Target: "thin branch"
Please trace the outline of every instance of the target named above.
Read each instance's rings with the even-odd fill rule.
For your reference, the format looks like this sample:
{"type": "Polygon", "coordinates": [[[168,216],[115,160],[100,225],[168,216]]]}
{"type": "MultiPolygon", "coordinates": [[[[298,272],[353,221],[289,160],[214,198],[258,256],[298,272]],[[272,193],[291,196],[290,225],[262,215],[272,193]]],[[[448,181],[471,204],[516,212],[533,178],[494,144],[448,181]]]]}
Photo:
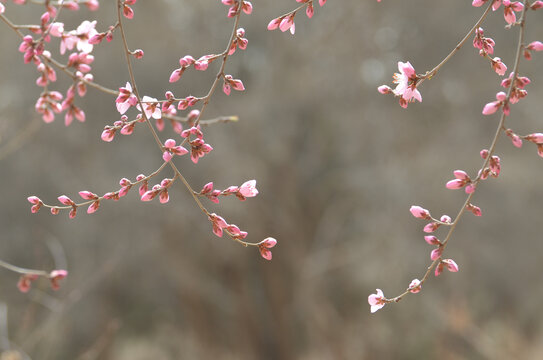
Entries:
{"type": "MultiPolygon", "coordinates": [[[[518,70],[524,41],[525,27],[525,22],[528,0],[524,0],[524,7],[519,24],[520,28],[514,67],[513,68],[513,74],[511,84],[508,90],[506,103],[508,103],[516,82],[515,80],[518,74],[518,70]]],[[[504,126],[506,118],[505,112],[502,111],[501,117],[493,139],[488,150],[488,155],[484,161],[477,177],[472,183],[473,183],[476,188],[482,180],[481,177],[484,169],[488,167],[491,158],[494,153],[500,135],[504,130],[504,126]]],[[[467,207],[475,193],[471,192],[467,197],[462,207],[459,211],[455,219],[452,223],[446,236],[441,245],[444,250],[452,236],[457,225],[464,214],[465,214],[467,207]]],[[[424,284],[435,266],[443,260],[441,256],[430,264],[420,282],[420,285],[424,284]]],[[[388,303],[401,301],[400,300],[405,296],[410,293],[409,288],[401,294],[393,298],[383,300],[388,303]]]]}

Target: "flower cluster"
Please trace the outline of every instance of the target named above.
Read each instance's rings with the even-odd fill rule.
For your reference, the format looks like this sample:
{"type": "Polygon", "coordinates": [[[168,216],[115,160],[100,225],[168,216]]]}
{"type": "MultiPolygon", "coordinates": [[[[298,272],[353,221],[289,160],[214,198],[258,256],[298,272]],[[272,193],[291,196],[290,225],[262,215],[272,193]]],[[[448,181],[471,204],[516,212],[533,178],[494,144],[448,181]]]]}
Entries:
{"type": "MultiPolygon", "coordinates": [[[[276,18],[272,19],[269,23],[267,27],[268,30],[274,30],[278,28],[283,32],[289,30],[291,34],[295,35],[295,24],[294,20],[296,15],[298,11],[305,7],[306,7],[306,15],[308,18],[312,18],[314,14],[313,0],[295,0],[298,2],[303,4],[296,9],[286,14],[276,18]]],[[[321,7],[325,4],[327,0],[319,0],[319,4],[321,7]]]]}

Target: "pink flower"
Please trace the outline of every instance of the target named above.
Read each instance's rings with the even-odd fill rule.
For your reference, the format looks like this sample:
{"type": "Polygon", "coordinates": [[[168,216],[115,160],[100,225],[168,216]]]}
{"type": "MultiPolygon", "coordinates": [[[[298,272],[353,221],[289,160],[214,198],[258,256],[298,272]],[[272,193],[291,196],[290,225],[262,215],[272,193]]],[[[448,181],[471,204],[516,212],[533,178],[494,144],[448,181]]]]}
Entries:
{"type": "Polygon", "coordinates": [[[180,156],[185,154],[189,152],[182,146],[176,146],[176,142],[172,139],[169,139],[165,141],[164,145],[163,160],[167,162],[171,160],[174,154],[180,156]]]}
{"type": "Polygon", "coordinates": [[[420,280],[416,279],[413,279],[408,288],[411,293],[417,293],[421,291],[421,284],[420,280]]]}
{"type": "Polygon", "coordinates": [[[516,16],[515,12],[519,12],[523,10],[524,6],[521,2],[515,1],[516,2],[512,2],[509,0],[503,0],[504,10],[504,17],[507,23],[510,24],[514,24],[516,21],[516,16]]]}
{"type": "Polygon", "coordinates": [[[386,305],[386,299],[381,289],[376,289],[376,294],[372,294],[368,296],[368,302],[370,306],[370,309],[371,313],[374,313],[386,305]]]}
{"type": "Polygon", "coordinates": [[[411,206],[410,211],[414,217],[422,219],[431,219],[431,217],[429,211],[419,206],[411,206]]]}
{"type": "Polygon", "coordinates": [[[198,138],[190,142],[191,148],[191,160],[196,164],[200,158],[204,156],[213,150],[214,149],[201,138],[198,138]]]}
{"type": "MultiPolygon", "coordinates": [[[[152,117],[156,119],[160,119],[162,115],[161,111],[160,106],[157,99],[156,98],[152,98],[148,96],[143,96],[142,101],[145,115],[149,119],[152,117]]],[[[138,103],[137,106],[136,104],[137,109],[141,111],[141,108],[138,103]]]]}
{"type": "Polygon", "coordinates": [[[499,57],[495,57],[495,58],[491,60],[492,67],[497,74],[501,76],[503,76],[507,70],[507,66],[503,63],[499,57]]]}
{"type": "Polygon", "coordinates": [[[1,2],[0,5],[0,14],[4,13],[5,12],[5,8],[3,4],[1,2]]]}
{"type": "MultiPolygon", "coordinates": [[[[92,21],[84,20],[78,27],[75,31],[70,32],[70,35],[72,35],[72,38],[76,40],[76,45],[77,49],[81,52],[90,53],[93,51],[93,45],[89,43],[89,39],[90,39],[98,33],[95,28],[97,21],[92,21]]],[[[70,49],[73,47],[73,43],[71,47],[67,47],[70,49]]]]}
{"type": "Polygon", "coordinates": [[[127,82],[125,87],[119,88],[119,94],[116,100],[116,107],[120,114],[124,114],[131,106],[137,105],[137,97],[133,94],[131,84],[127,82]]]}
{"type": "Polygon", "coordinates": [[[256,180],[251,180],[244,183],[240,186],[239,191],[244,197],[254,197],[259,193],[257,189],[256,188],[256,180]]]}
{"type": "Polygon", "coordinates": [[[421,93],[417,89],[417,85],[419,78],[416,74],[414,69],[410,62],[402,63],[404,62],[398,62],[398,68],[401,73],[395,73],[393,82],[397,84],[397,85],[393,92],[396,96],[402,96],[400,97],[406,101],[401,103],[402,107],[406,108],[408,102],[411,102],[415,100],[422,101],[421,93]]]}
{"type": "Polygon", "coordinates": [[[272,260],[272,253],[270,249],[277,245],[277,240],[271,237],[268,237],[258,244],[258,247],[261,255],[264,259],[268,260],[272,260]]]}

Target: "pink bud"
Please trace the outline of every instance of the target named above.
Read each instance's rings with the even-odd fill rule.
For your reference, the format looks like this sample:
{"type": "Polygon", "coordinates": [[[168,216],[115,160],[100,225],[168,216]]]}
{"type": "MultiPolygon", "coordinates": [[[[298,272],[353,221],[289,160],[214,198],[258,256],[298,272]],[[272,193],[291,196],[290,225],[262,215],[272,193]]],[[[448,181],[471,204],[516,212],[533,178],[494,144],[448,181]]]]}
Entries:
{"type": "Polygon", "coordinates": [[[277,18],[270,21],[267,27],[268,30],[274,30],[278,28],[280,23],[281,23],[281,18],[277,18]]]}
{"type": "Polygon", "coordinates": [[[455,179],[447,182],[446,187],[449,189],[459,189],[465,186],[466,182],[463,180],[459,179],[455,179]]]}
{"type": "Polygon", "coordinates": [[[269,237],[264,240],[258,244],[258,246],[261,256],[267,260],[271,260],[272,258],[272,253],[269,249],[273,248],[277,243],[276,239],[272,238],[273,237],[269,237]]]}
{"type": "Polygon", "coordinates": [[[459,270],[459,268],[455,261],[451,259],[446,259],[442,260],[442,262],[447,268],[450,272],[458,272],[459,270]]]}
{"type": "Polygon", "coordinates": [[[447,215],[443,215],[440,219],[441,222],[448,223],[448,224],[452,222],[452,221],[451,217],[447,215]]]}
{"type": "Polygon", "coordinates": [[[443,251],[443,247],[439,246],[441,247],[435,248],[437,249],[432,250],[431,255],[431,260],[433,261],[437,259],[442,256],[443,251]]]}
{"type": "Polygon", "coordinates": [[[256,196],[259,192],[256,188],[256,180],[251,180],[244,183],[240,186],[239,190],[242,195],[246,197],[252,197],[256,196]]]}
{"type": "Polygon", "coordinates": [[[433,222],[429,223],[423,228],[423,231],[427,233],[431,233],[435,231],[440,225],[440,224],[433,222]]]}
{"type": "Polygon", "coordinates": [[[42,203],[42,202],[38,197],[34,196],[31,196],[26,199],[31,203],[35,205],[42,203]]]}
{"type": "Polygon", "coordinates": [[[528,141],[532,142],[536,144],[543,144],[543,133],[533,133],[528,135],[524,138],[528,141]]]}
{"type": "Polygon", "coordinates": [[[87,212],[89,214],[91,214],[97,211],[100,205],[100,201],[95,201],[88,207],[87,212]]]}
{"type": "Polygon", "coordinates": [[[93,200],[98,198],[99,197],[95,194],[89,191],[80,191],[79,194],[83,199],[88,200],[93,200]]]}
{"type": "Polygon", "coordinates": [[[162,156],[164,161],[167,162],[168,162],[172,159],[173,155],[168,151],[167,150],[163,152],[163,156],[162,156]]]}
{"type": "Polygon", "coordinates": [[[411,206],[410,211],[414,217],[422,219],[431,219],[429,211],[419,206],[411,206]]]}
{"type": "Polygon", "coordinates": [[[453,173],[456,178],[458,179],[470,181],[470,178],[466,172],[462,170],[455,170],[453,173]]]}
{"type": "Polygon", "coordinates": [[[201,191],[200,190],[200,194],[206,194],[212,191],[213,189],[213,182],[208,182],[210,183],[205,184],[201,191]]]}
{"type": "Polygon", "coordinates": [[[146,191],[141,197],[141,201],[149,201],[153,200],[156,195],[156,192],[152,190],[148,190],[150,191],[146,191]]]}
{"type": "Polygon", "coordinates": [[[530,43],[526,48],[530,50],[541,51],[543,51],[543,43],[539,41],[535,41],[531,43],[530,43]]]}
{"type": "Polygon", "coordinates": [[[443,262],[440,262],[436,267],[435,271],[434,273],[436,277],[440,275],[443,272],[444,266],[443,262]]]}
{"type": "Polygon", "coordinates": [[[52,289],[57,291],[60,287],[60,286],[58,282],[63,279],[69,274],[66,270],[54,270],[50,273],[49,277],[51,282],[52,289]]]}
{"type": "Polygon", "coordinates": [[[388,94],[393,93],[393,91],[389,86],[385,85],[382,85],[378,87],[378,91],[382,94],[388,94]]]}
{"type": "Polygon", "coordinates": [[[488,103],[484,106],[482,113],[485,115],[488,115],[493,114],[500,108],[501,104],[501,102],[495,101],[488,103]]]}
{"type": "Polygon", "coordinates": [[[312,18],[314,14],[314,10],[313,5],[312,3],[309,3],[306,9],[306,14],[308,18],[312,18]]]}
{"type": "Polygon", "coordinates": [[[59,202],[60,202],[65,205],[73,205],[74,203],[70,198],[64,195],[58,197],[59,202]]]}
{"type": "Polygon", "coordinates": [[[292,14],[291,16],[284,17],[281,21],[279,25],[280,30],[283,32],[284,32],[290,29],[290,28],[294,23],[292,14]]]}
{"type": "Polygon", "coordinates": [[[435,236],[431,235],[429,236],[424,236],[425,241],[429,244],[432,245],[440,245],[441,243],[439,239],[435,236]]]}
{"type": "Polygon", "coordinates": [[[160,192],[159,197],[159,202],[163,204],[168,202],[169,200],[169,196],[168,191],[169,190],[165,189],[164,190],[160,192]]]}
{"type": "Polygon", "coordinates": [[[112,128],[110,129],[105,129],[102,133],[101,138],[103,141],[110,142],[114,139],[115,134],[116,130],[112,128]]]}
{"type": "Polygon", "coordinates": [[[417,293],[421,291],[421,284],[420,280],[416,279],[413,279],[408,288],[411,293],[417,293]]]}

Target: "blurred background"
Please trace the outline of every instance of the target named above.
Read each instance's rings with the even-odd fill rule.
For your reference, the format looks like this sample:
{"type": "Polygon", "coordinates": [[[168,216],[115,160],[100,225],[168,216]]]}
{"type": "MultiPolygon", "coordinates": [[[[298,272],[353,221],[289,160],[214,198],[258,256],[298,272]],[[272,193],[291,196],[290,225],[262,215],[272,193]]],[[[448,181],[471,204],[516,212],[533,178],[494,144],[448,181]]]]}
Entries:
{"type": "MultiPolygon", "coordinates": [[[[317,6],[311,21],[301,12],[296,18],[296,35],[266,30],[267,22],[299,5],[293,1],[254,2],[254,13],[240,20],[250,44],[246,51],[237,51],[227,64],[225,72],[243,80],[247,91],[227,96],[217,90],[204,116],[239,115],[239,123],[220,124],[203,130],[214,150],[195,166],[187,156],[175,161],[195,190],[212,180],[220,190],[256,178],[260,195],[243,202],[227,197],[218,205],[205,201],[207,208],[249,232],[248,240],[256,242],[270,235],[278,239],[271,263],[261,258],[256,250],[213,235],[210,224],[181,184],[172,187],[169,204],[141,203],[135,189],[119,202],[104,201],[97,213],[88,216],[83,210],[71,221],[65,212],[53,217],[45,210],[33,215],[26,197],[34,194],[51,204],[62,193],[76,199],[81,189],[101,194],[117,190],[120,178],[152,173],[163,161],[149,132],[140,125],[130,137],[118,136],[110,144],[99,140],[103,127],[119,119],[112,97],[90,89],[86,97],[76,101],[87,113],[87,122],[64,127],[63,115],[47,126],[33,110],[41,89],[35,85],[36,67],[23,64],[17,35],[3,23],[0,29],[0,83],[1,259],[20,266],[48,270],[66,267],[70,274],[59,291],[52,292],[47,281],[38,280],[27,295],[16,290],[17,274],[0,270],[0,345],[3,359],[411,359],[543,359],[543,281],[543,245],[540,222],[543,213],[542,162],[531,142],[517,150],[506,137],[499,141],[497,154],[503,159],[501,177],[483,183],[473,200],[483,211],[482,219],[466,213],[445,252],[459,264],[460,272],[430,278],[421,292],[370,315],[367,297],[378,288],[392,298],[425,272],[431,249],[423,240],[424,221],[413,218],[408,208],[415,204],[454,217],[465,199],[464,192],[447,190],[444,186],[457,168],[475,175],[482,161],[478,153],[490,144],[499,116],[481,116],[481,110],[500,90],[500,79],[470,42],[432,79],[421,86],[423,101],[403,110],[392,96],[379,95],[377,86],[391,83],[398,61],[410,61],[420,74],[442,61],[484,11],[465,1],[432,2],[413,0],[403,7],[399,1],[347,1],[317,6]]],[[[126,22],[129,46],[145,50],[145,58],[136,62],[135,71],[140,93],[161,99],[167,89],[179,96],[206,94],[220,65],[214,63],[207,72],[187,71],[180,82],[170,85],[167,80],[183,55],[199,56],[224,50],[233,22],[225,16],[228,8],[217,1],[158,0],[137,2],[134,20],[126,22]]],[[[521,74],[530,77],[529,96],[513,108],[507,126],[522,135],[543,130],[540,99],[543,92],[540,53],[531,61],[521,61],[521,74]]],[[[118,32],[112,42],[95,46],[94,81],[110,88],[122,87],[128,79],[118,32]]],[[[505,30],[502,8],[484,22],[485,35],[496,40],[496,54],[512,69],[518,29],[505,30]]],[[[104,31],[116,20],[114,1],[102,1],[99,12],[62,12],[66,30],[74,29],[85,19],[99,19],[97,30],[104,31]]],[[[18,7],[9,2],[5,13],[17,24],[38,23],[42,9],[35,6],[18,7]]],[[[526,41],[543,40],[542,13],[529,12],[526,41]]],[[[60,80],[51,88],[65,92],[70,82],[58,71],[60,80]]],[[[60,60],[58,40],[52,40],[51,50],[60,60]]],[[[168,125],[160,138],[175,137],[168,125]]],[[[167,169],[160,178],[172,176],[167,169]]]]}

